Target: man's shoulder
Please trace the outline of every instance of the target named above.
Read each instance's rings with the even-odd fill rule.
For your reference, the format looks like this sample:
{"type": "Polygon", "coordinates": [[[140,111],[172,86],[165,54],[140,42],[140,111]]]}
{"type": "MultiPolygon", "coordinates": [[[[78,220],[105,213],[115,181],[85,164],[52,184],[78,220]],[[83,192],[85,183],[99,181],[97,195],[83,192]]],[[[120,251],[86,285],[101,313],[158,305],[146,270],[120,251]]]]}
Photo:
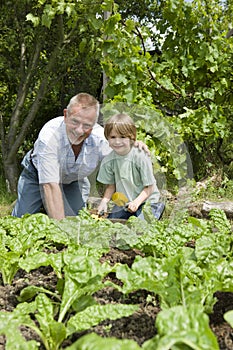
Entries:
{"type": "Polygon", "coordinates": [[[93,135],[95,137],[101,138],[105,139],[104,133],[104,129],[100,124],[96,123],[93,128],[92,131],[91,135],[93,135]]]}
{"type": "MultiPolygon", "coordinates": [[[[91,146],[98,147],[107,147],[106,152],[103,152],[107,154],[108,154],[110,150],[108,150],[109,147],[108,142],[105,137],[104,135],[104,131],[103,127],[98,124],[95,124],[91,133],[87,139],[87,144],[91,146]]],[[[99,150],[100,152],[100,149],[99,150]]]]}
{"type": "Polygon", "coordinates": [[[47,140],[48,141],[50,137],[56,138],[59,137],[59,133],[58,131],[61,127],[63,125],[64,117],[57,117],[48,121],[42,128],[39,134],[39,139],[46,141],[44,140],[47,140]]]}
{"type": "Polygon", "coordinates": [[[61,116],[51,119],[45,123],[42,129],[45,128],[55,127],[59,127],[63,122],[64,121],[64,117],[62,116],[61,116]]]}

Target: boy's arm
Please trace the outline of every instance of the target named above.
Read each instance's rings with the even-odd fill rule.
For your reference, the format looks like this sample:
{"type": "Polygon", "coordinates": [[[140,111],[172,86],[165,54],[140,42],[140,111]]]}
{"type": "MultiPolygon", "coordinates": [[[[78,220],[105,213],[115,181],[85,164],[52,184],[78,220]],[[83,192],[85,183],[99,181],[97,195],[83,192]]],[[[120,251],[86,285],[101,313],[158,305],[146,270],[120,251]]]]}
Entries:
{"type": "Polygon", "coordinates": [[[151,194],[152,194],[154,189],[154,185],[148,185],[150,186],[145,186],[144,188],[138,196],[132,201],[128,203],[127,210],[130,212],[136,212],[138,208],[144,201],[148,199],[151,194]]]}
{"type": "Polygon", "coordinates": [[[111,199],[112,195],[115,191],[116,187],[115,188],[115,184],[111,184],[107,185],[105,190],[104,195],[97,209],[98,213],[103,212],[101,211],[107,212],[107,204],[111,199]]]}

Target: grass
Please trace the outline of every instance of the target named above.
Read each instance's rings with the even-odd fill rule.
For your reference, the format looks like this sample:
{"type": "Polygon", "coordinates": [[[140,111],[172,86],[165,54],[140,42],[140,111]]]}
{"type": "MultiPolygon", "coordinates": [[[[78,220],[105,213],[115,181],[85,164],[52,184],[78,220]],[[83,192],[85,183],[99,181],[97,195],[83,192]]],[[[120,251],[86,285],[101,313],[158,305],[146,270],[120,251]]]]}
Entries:
{"type": "Polygon", "coordinates": [[[233,201],[233,180],[226,178],[222,178],[216,175],[206,179],[205,180],[201,182],[196,184],[196,188],[194,192],[194,200],[202,200],[217,201],[215,202],[222,201],[233,201]]]}
{"type": "Polygon", "coordinates": [[[13,208],[13,204],[16,198],[15,195],[10,194],[7,190],[5,182],[3,177],[1,175],[0,180],[0,217],[6,216],[11,214],[12,208],[13,208]]]}

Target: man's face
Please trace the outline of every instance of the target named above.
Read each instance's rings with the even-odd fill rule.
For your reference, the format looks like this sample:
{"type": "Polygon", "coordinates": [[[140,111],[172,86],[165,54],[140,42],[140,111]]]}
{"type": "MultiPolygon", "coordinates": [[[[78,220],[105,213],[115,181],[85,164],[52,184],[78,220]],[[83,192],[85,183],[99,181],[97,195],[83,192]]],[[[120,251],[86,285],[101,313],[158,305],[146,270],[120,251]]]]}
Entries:
{"type": "Polygon", "coordinates": [[[67,135],[69,140],[73,145],[77,145],[79,144],[89,136],[96,121],[96,109],[93,107],[86,108],[84,109],[80,106],[75,106],[69,110],[69,113],[67,109],[64,110],[64,119],[66,126],[67,135]]]}

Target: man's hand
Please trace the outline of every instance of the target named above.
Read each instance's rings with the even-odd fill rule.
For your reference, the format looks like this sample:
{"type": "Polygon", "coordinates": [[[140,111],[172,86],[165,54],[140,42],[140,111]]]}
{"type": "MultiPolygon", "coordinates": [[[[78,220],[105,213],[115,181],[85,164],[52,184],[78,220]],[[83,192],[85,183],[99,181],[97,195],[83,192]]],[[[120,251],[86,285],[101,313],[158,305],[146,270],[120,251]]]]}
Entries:
{"type": "Polygon", "coordinates": [[[150,151],[147,146],[143,141],[137,140],[139,141],[135,141],[134,144],[134,146],[139,148],[139,150],[143,150],[149,157],[150,155],[150,151]]]}

